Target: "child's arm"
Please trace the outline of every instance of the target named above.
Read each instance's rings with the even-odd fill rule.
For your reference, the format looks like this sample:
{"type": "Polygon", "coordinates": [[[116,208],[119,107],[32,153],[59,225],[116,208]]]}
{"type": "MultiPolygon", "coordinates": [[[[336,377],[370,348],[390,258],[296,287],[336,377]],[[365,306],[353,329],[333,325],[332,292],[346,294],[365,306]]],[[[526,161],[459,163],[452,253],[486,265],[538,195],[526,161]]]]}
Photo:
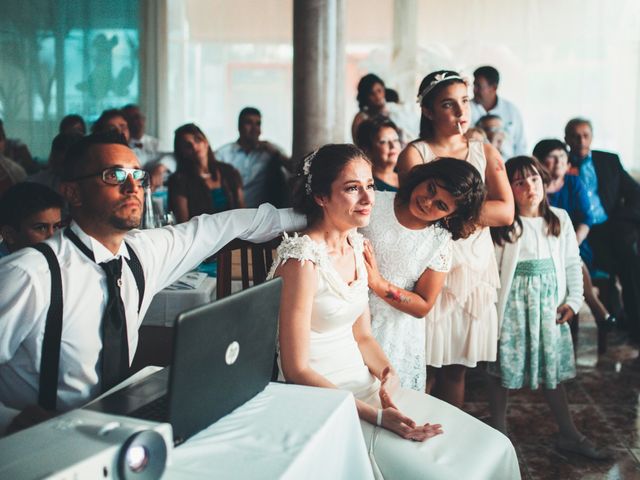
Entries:
{"type": "Polygon", "coordinates": [[[480,218],[480,224],[486,226],[504,226],[511,225],[514,220],[514,201],[503,160],[496,148],[489,144],[483,144],[486,161],[485,178],[485,182],[487,189],[487,196],[482,208],[480,218]]]}
{"type": "Polygon", "coordinates": [[[583,280],[578,245],[575,233],[570,219],[567,213],[563,210],[553,210],[559,216],[561,223],[561,235],[564,239],[565,251],[560,253],[563,254],[565,259],[565,270],[567,293],[564,303],[558,307],[558,312],[560,316],[556,323],[564,323],[578,313],[583,301],[583,280]]]}
{"type": "Polygon", "coordinates": [[[369,286],[377,295],[394,308],[418,318],[426,316],[434,305],[436,299],[442,288],[447,273],[427,268],[421,275],[415,285],[414,291],[405,290],[392,284],[382,277],[378,269],[373,250],[369,242],[365,242],[364,254],[369,286]]]}

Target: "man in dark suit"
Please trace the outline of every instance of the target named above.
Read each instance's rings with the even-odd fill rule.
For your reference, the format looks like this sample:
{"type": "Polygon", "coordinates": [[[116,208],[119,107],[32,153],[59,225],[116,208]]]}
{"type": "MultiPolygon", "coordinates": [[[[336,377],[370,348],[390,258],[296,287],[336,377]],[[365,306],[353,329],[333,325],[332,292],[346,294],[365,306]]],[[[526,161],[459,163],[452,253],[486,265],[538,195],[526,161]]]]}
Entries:
{"type": "Polygon", "coordinates": [[[593,251],[593,266],[619,276],[623,291],[624,313],[625,322],[632,340],[640,343],[640,185],[623,169],[618,155],[604,151],[591,150],[593,129],[590,121],[583,118],[574,118],[568,122],[565,128],[565,140],[570,148],[570,161],[587,187],[596,221],[592,227],[587,239],[593,251]]]}

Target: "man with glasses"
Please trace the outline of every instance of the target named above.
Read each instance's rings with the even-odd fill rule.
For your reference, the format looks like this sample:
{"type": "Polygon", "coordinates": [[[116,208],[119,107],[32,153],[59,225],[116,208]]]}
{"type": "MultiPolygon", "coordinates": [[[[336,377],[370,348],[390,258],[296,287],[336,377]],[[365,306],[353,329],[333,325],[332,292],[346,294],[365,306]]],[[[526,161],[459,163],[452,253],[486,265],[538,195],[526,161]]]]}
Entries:
{"type": "Polygon", "coordinates": [[[0,261],[0,276],[3,282],[0,297],[0,433],[26,427],[53,415],[82,405],[126,378],[138,341],[138,329],[154,295],[236,237],[257,242],[269,240],[285,230],[298,230],[306,224],[303,218],[265,204],[259,209],[246,209],[196,217],[182,225],[149,230],[138,230],[143,210],[143,188],[149,177],[122,136],[112,132],[84,137],[70,149],[66,157],[61,190],[69,205],[72,223],[35,249],[28,248],[0,261]]]}

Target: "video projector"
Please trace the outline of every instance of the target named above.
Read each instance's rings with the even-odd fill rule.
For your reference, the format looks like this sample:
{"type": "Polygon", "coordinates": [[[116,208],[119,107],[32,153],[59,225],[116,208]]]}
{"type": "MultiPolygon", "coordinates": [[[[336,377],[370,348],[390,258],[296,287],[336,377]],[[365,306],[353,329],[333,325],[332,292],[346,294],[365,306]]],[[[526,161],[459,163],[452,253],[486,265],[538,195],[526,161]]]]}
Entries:
{"type": "Polygon", "coordinates": [[[27,480],[47,478],[56,480],[97,479],[148,480],[161,478],[173,446],[172,430],[169,424],[152,422],[79,409],[71,411],[35,426],[0,439],[0,479],[27,480]]]}

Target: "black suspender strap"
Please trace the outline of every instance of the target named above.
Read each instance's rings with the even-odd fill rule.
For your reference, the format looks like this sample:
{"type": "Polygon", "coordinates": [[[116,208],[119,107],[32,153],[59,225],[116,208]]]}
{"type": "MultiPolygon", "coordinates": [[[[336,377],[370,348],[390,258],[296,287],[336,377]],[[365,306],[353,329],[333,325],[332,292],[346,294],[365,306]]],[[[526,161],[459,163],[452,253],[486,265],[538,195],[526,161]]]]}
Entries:
{"type": "Polygon", "coordinates": [[[62,281],[59,263],[55,254],[49,245],[42,243],[32,246],[43,254],[47,261],[51,274],[51,291],[50,304],[47,314],[42,347],[40,367],[38,403],[45,410],[56,410],[60,354],[63,311],[62,281]]]}
{"type": "MultiPolygon", "coordinates": [[[[40,367],[38,403],[44,410],[55,410],[57,402],[57,392],[59,373],[60,354],[63,317],[63,302],[62,279],[59,263],[55,254],[49,245],[42,243],[31,246],[43,254],[48,264],[51,274],[51,290],[50,303],[46,319],[42,347],[40,367]]],[[[131,258],[126,261],[134,276],[139,295],[138,312],[140,312],[145,290],[145,280],[141,264],[137,255],[130,246],[126,244],[131,258]]],[[[92,251],[84,244],[70,228],[66,228],[64,234],[89,258],[95,262],[95,258],[92,251]]]]}
{"type": "Polygon", "coordinates": [[[95,262],[95,257],[91,249],[88,248],[71,229],[70,227],[66,227],[64,231],[65,236],[70,239],[78,249],[94,262],[95,262]]]}
{"type": "MultiPolygon", "coordinates": [[[[138,313],[140,312],[145,292],[145,279],[140,261],[134,250],[125,241],[125,244],[128,250],[130,258],[126,259],[129,267],[133,273],[137,288],[139,297],[138,306],[138,313]]],[[[64,230],[64,234],[90,259],[95,262],[95,257],[93,253],[78,237],[71,229],[69,226],[64,230]]]]}
{"type": "Polygon", "coordinates": [[[145,291],[145,280],[144,275],[140,261],[137,255],[133,249],[125,242],[129,253],[130,258],[126,259],[127,263],[133,274],[136,284],[138,292],[139,297],[138,306],[138,313],[140,313],[145,291]]]}

